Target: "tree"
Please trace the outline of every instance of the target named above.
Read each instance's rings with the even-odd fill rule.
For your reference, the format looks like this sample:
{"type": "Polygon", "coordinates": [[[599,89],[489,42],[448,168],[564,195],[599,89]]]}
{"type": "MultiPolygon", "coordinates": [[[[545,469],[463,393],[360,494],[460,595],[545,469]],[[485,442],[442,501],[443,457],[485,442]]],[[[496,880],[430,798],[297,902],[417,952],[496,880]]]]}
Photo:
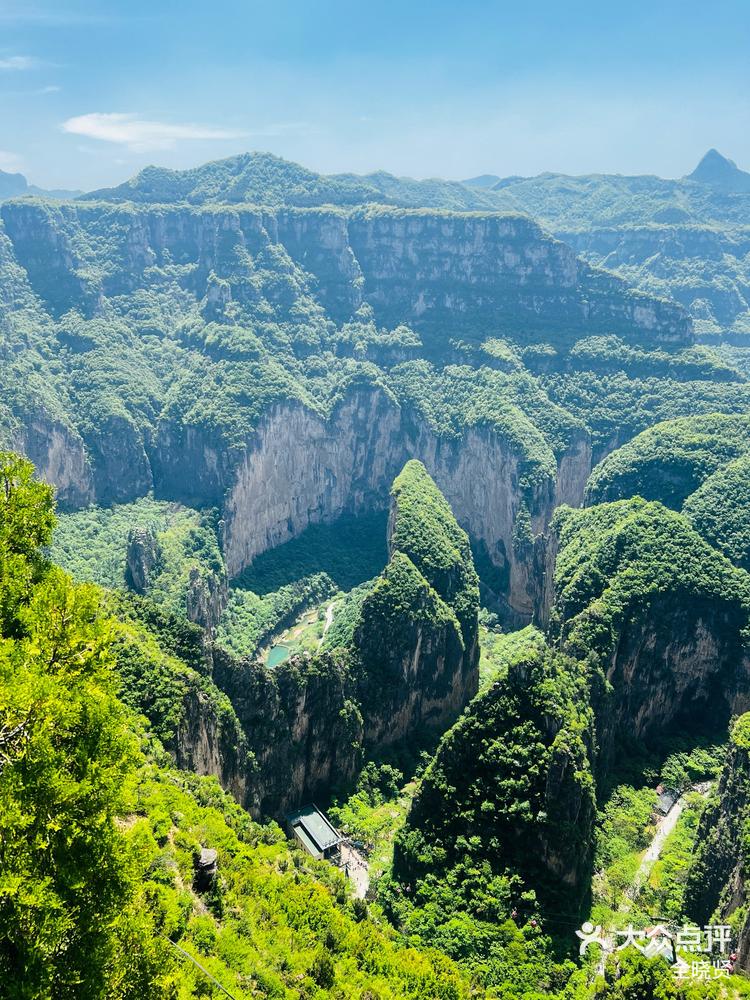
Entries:
{"type": "Polygon", "coordinates": [[[51,490],[33,480],[30,463],[4,454],[0,458],[0,592],[2,604],[0,643],[0,980],[8,998],[99,997],[116,995],[109,987],[118,976],[118,927],[127,922],[134,883],[125,843],[114,822],[124,781],[132,769],[137,747],[128,731],[125,711],[110,688],[110,626],[99,610],[98,592],[91,586],[75,587],[65,575],[45,561],[40,546],[48,544],[54,520],[51,490]]]}

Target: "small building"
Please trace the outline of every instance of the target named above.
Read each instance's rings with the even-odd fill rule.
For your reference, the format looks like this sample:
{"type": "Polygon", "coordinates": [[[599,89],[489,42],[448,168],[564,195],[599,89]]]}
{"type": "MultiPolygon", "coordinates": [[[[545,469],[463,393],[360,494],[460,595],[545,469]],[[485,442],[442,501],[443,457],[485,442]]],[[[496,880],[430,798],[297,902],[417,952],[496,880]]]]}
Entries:
{"type": "Polygon", "coordinates": [[[324,814],[312,803],[287,816],[287,822],[291,833],[313,858],[335,860],[339,852],[339,846],[343,839],[339,833],[324,814]]]}
{"type": "Polygon", "coordinates": [[[673,788],[669,788],[659,785],[656,790],[658,795],[655,812],[661,816],[666,816],[678,800],[680,796],[679,791],[673,788]]]}

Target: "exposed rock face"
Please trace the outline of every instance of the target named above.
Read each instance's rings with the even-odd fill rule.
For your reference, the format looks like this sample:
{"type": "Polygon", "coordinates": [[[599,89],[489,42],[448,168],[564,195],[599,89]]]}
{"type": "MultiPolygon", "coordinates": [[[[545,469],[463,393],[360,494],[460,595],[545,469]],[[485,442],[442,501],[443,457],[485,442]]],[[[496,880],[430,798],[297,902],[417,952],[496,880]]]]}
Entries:
{"type": "Polygon", "coordinates": [[[200,685],[188,684],[184,693],[180,722],[172,748],[177,766],[201,775],[215,775],[226,790],[232,793],[239,803],[247,803],[254,791],[253,778],[257,779],[257,768],[245,735],[238,725],[236,717],[231,709],[222,711],[221,697],[213,697],[200,685]]]}
{"type": "MultiPolygon", "coordinates": [[[[299,655],[272,669],[251,660],[237,661],[219,649],[213,652],[213,678],[232,703],[257,770],[248,771],[241,799],[255,814],[280,815],[306,799],[326,796],[334,786],[343,787],[355,777],[365,747],[372,751],[407,741],[422,730],[441,728],[453,720],[478,689],[478,587],[467,536],[457,524],[447,504],[420,464],[412,461],[395,482],[391,537],[396,545],[388,567],[364,601],[349,650],[299,655]],[[425,518],[434,527],[430,552],[419,552],[425,534],[416,530],[425,518]]],[[[211,742],[212,733],[197,729],[199,764],[227,773],[220,738],[211,742]]]]}
{"type": "Polygon", "coordinates": [[[230,578],[235,575],[261,553],[299,535],[309,524],[334,521],[344,513],[356,513],[386,505],[389,486],[404,461],[400,410],[384,392],[358,392],[338,406],[329,422],[301,405],[278,407],[265,419],[251,439],[225,501],[224,553],[230,578]]]}
{"type": "Polygon", "coordinates": [[[545,322],[568,323],[572,329],[606,325],[666,342],[690,341],[690,326],[681,310],[651,297],[622,296],[622,281],[602,271],[597,272],[581,262],[567,245],[542,235],[538,226],[526,217],[496,215],[482,216],[436,213],[375,210],[354,212],[349,223],[350,242],[364,274],[365,296],[384,323],[408,322],[418,328],[439,322],[443,330],[454,328],[458,316],[463,323],[516,326],[542,332],[545,322]],[[585,296],[579,295],[582,285],[587,289],[585,296]]]}
{"type": "Polygon", "coordinates": [[[55,486],[59,507],[64,510],[80,508],[94,501],[95,493],[94,478],[82,440],[75,430],[48,414],[41,408],[27,415],[24,422],[13,435],[12,446],[27,456],[34,464],[40,478],[55,486]]]}
{"type": "Polygon", "coordinates": [[[737,638],[743,621],[729,609],[706,602],[681,600],[673,594],[660,601],[653,602],[648,611],[624,625],[605,672],[614,692],[597,709],[601,746],[601,768],[608,768],[616,740],[631,739],[646,744],[676,724],[689,725],[691,719],[700,719],[703,725],[714,723],[718,730],[732,715],[750,708],[750,658],[742,652],[737,638]]]}
{"type": "MultiPolygon", "coordinates": [[[[522,341],[619,332],[627,339],[691,343],[690,321],[679,308],[629,290],[622,282],[579,261],[574,252],[524,217],[384,209],[266,209],[234,204],[213,207],[111,205],[88,201],[54,205],[26,201],[1,205],[8,252],[36,302],[44,304],[51,337],[57,336],[52,318],[71,312],[94,319],[133,312],[134,327],[150,335],[177,337],[169,322],[176,303],[198,330],[204,321],[236,327],[261,344],[251,331],[264,322],[298,324],[297,307],[321,339],[312,350],[325,350],[330,323],[347,321],[362,306],[371,308],[379,325],[409,324],[421,336],[425,354],[442,363],[456,352],[448,338],[473,340],[506,328],[522,341]],[[145,325],[141,298],[160,303],[145,325]]],[[[524,490],[525,456],[489,425],[467,426],[460,440],[440,437],[421,416],[401,408],[388,391],[349,389],[328,420],[298,401],[257,403],[242,427],[242,408],[230,432],[220,421],[235,402],[223,398],[216,421],[190,415],[171,397],[159,413],[158,389],[153,389],[141,412],[133,413],[134,401],[118,399],[119,383],[101,399],[103,416],[74,443],[81,455],[62,469],[59,462],[39,463],[61,482],[65,503],[121,503],[149,492],[195,507],[222,507],[228,573],[236,574],[262,552],[299,534],[311,523],[334,520],[341,514],[386,507],[389,484],[408,458],[422,460],[464,525],[498,570],[500,602],[509,622],[528,622],[541,602],[532,546],[513,541],[519,513],[528,508],[532,535],[544,532],[556,502],[579,503],[590,460],[588,442],[583,435],[559,457],[557,483],[551,474],[524,490]]],[[[253,403],[254,378],[233,370],[231,378],[248,383],[234,394],[253,403]]],[[[235,364],[242,365],[242,350],[232,353],[218,336],[211,349],[222,362],[225,347],[235,364]]],[[[196,596],[199,619],[212,602],[196,596]]],[[[303,337],[295,349],[304,356],[303,337]]]]}
{"type": "Polygon", "coordinates": [[[148,493],[153,485],[152,470],[146,454],[142,435],[130,418],[118,415],[111,415],[88,436],[87,443],[94,470],[94,487],[97,501],[103,505],[128,502],[148,493]]]}
{"type": "Polygon", "coordinates": [[[256,766],[237,798],[257,816],[268,815],[279,817],[293,807],[310,798],[325,797],[333,786],[347,784],[354,776],[360,761],[363,735],[362,717],[353,699],[354,687],[346,665],[338,659],[327,655],[318,657],[312,664],[307,657],[296,657],[271,670],[258,663],[234,660],[217,650],[214,655],[214,677],[221,688],[229,695],[247,739],[256,766]]]}
{"type": "Polygon", "coordinates": [[[456,716],[478,690],[478,622],[479,590],[468,538],[457,523],[448,504],[420,462],[410,461],[395,481],[391,493],[389,532],[390,562],[373,589],[365,598],[353,639],[360,670],[360,691],[366,742],[375,747],[402,742],[419,729],[441,729],[456,716]]]}
{"type": "MultiPolygon", "coordinates": [[[[534,889],[542,906],[573,913],[581,903],[590,875],[596,807],[589,761],[594,742],[591,712],[578,682],[580,668],[557,654],[533,646],[509,665],[507,674],[475,698],[442,740],[420,783],[403,831],[395,839],[394,872],[402,884],[416,885],[422,877],[443,880],[454,888],[457,898],[471,912],[472,899],[460,900],[466,864],[488,866],[496,876],[520,875],[525,889],[534,889]],[[517,788],[523,788],[523,805],[519,803],[517,788]]],[[[522,890],[509,886],[508,895],[516,902],[522,890]]],[[[507,896],[499,905],[508,906],[507,896]]]]}
{"type": "Polygon", "coordinates": [[[270,231],[272,239],[284,246],[292,259],[317,279],[320,298],[328,313],[337,321],[347,320],[362,305],[364,280],[361,269],[349,241],[347,218],[343,213],[322,213],[278,210],[275,217],[275,225],[270,231]]]}
{"type": "Polygon", "coordinates": [[[746,972],[750,969],[750,921],[747,916],[749,861],[746,827],[750,811],[750,716],[744,715],[732,727],[727,757],[718,785],[702,814],[696,836],[696,848],[688,874],[685,895],[686,912],[701,926],[709,922],[716,911],[722,923],[732,919],[738,930],[736,969],[746,972]]]}
{"type": "Polygon", "coordinates": [[[167,259],[194,262],[190,290],[203,299],[211,272],[231,279],[233,297],[239,302],[256,292],[236,261],[272,247],[280,248],[317,279],[321,299],[338,320],[351,314],[363,300],[371,304],[381,322],[432,326],[446,320],[454,336],[464,324],[497,323],[532,334],[567,325],[580,333],[625,331],[662,341],[688,342],[693,337],[689,319],[679,308],[644,294],[631,293],[620,279],[582,263],[568,246],[545,235],[535,223],[524,216],[467,214],[378,208],[355,210],[348,215],[336,210],[273,210],[226,206],[207,210],[177,206],[164,208],[106,206],[80,202],[49,208],[22,201],[3,204],[2,217],[20,260],[38,290],[58,314],[83,302],[90,311],[100,295],[122,294],[145,284],[144,270],[167,259]],[[108,248],[107,276],[96,281],[89,276],[96,261],[79,258],[74,232],[99,225],[105,215],[118,246],[108,248]]]}
{"type": "Polygon", "coordinates": [[[599,769],[605,774],[614,763],[613,750],[633,742],[639,746],[658,743],[671,729],[689,729],[699,719],[702,727],[715,732],[726,726],[731,716],[750,707],[750,657],[744,636],[750,614],[750,579],[699,537],[688,521],[662,504],[637,498],[580,510],[560,509],[555,520],[556,547],[555,596],[549,633],[572,656],[596,661],[607,684],[594,683],[593,698],[599,738],[599,769]]]}
{"type": "Polygon", "coordinates": [[[590,443],[583,433],[560,459],[558,482],[548,481],[526,498],[521,485],[522,458],[507,440],[487,425],[469,428],[460,439],[441,439],[380,390],[362,389],[341,402],[328,422],[300,405],[277,408],[266,418],[252,438],[226,499],[224,547],[229,577],[236,575],[259,554],[298,535],[310,524],[334,521],[343,514],[386,507],[390,483],[407,460],[414,457],[423,462],[466,531],[475,539],[485,543],[490,559],[507,574],[507,600],[510,611],[521,621],[531,620],[538,598],[538,584],[531,563],[515,551],[513,541],[514,526],[522,503],[529,505],[534,533],[544,532],[557,502],[579,503],[590,468],[590,443]]]}
{"type": "Polygon", "coordinates": [[[224,573],[203,573],[199,567],[192,567],[189,574],[188,587],[186,594],[186,612],[188,619],[201,626],[209,635],[213,634],[228,603],[229,595],[227,579],[224,573]]]}
{"type": "Polygon", "coordinates": [[[138,527],[131,530],[129,534],[126,553],[126,581],[129,587],[139,594],[145,594],[148,589],[152,572],[159,563],[161,558],[161,552],[156,532],[152,527],[138,527]]]}
{"type": "Polygon", "coordinates": [[[736,322],[739,335],[748,313],[748,287],[743,265],[750,250],[750,237],[746,227],[698,226],[689,218],[680,219],[680,209],[666,210],[651,222],[621,226],[604,226],[572,231],[560,230],[557,235],[594,265],[615,269],[635,282],[640,281],[677,302],[691,314],[699,331],[730,331],[736,322]]]}

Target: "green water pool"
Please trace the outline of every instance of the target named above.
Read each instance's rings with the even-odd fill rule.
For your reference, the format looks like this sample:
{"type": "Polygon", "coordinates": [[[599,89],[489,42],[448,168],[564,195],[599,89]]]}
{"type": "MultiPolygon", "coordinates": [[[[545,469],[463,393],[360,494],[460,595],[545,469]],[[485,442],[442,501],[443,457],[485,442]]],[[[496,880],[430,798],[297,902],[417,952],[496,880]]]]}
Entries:
{"type": "Polygon", "coordinates": [[[267,654],[266,663],[269,667],[274,667],[285,661],[290,655],[290,647],[280,644],[272,647],[267,654]]]}

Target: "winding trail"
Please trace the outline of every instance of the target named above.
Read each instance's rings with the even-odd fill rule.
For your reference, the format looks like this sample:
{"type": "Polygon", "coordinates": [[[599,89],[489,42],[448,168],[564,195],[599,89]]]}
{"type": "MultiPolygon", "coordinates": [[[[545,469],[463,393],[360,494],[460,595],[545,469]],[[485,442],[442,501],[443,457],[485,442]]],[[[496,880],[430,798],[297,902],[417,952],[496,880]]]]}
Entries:
{"type": "Polygon", "coordinates": [[[670,810],[657,824],[656,832],[642,859],[631,884],[625,892],[625,898],[619,908],[619,912],[627,912],[646,882],[655,863],[658,859],[666,841],[675,828],[685,806],[685,794],[683,793],[670,810]]]}
{"type": "Polygon", "coordinates": [[[674,830],[684,809],[685,803],[685,797],[689,792],[698,791],[705,797],[709,793],[711,786],[711,782],[703,782],[693,786],[681,795],[667,814],[658,821],[656,831],[650,844],[644,854],[631,884],[625,892],[625,897],[617,911],[622,912],[627,912],[647,881],[654,865],[659,858],[662,850],[667,839],[674,830]]]}
{"type": "Polygon", "coordinates": [[[321,638],[318,643],[318,649],[322,644],[326,634],[333,622],[335,602],[331,602],[328,606],[325,613],[325,622],[321,638]]]}

